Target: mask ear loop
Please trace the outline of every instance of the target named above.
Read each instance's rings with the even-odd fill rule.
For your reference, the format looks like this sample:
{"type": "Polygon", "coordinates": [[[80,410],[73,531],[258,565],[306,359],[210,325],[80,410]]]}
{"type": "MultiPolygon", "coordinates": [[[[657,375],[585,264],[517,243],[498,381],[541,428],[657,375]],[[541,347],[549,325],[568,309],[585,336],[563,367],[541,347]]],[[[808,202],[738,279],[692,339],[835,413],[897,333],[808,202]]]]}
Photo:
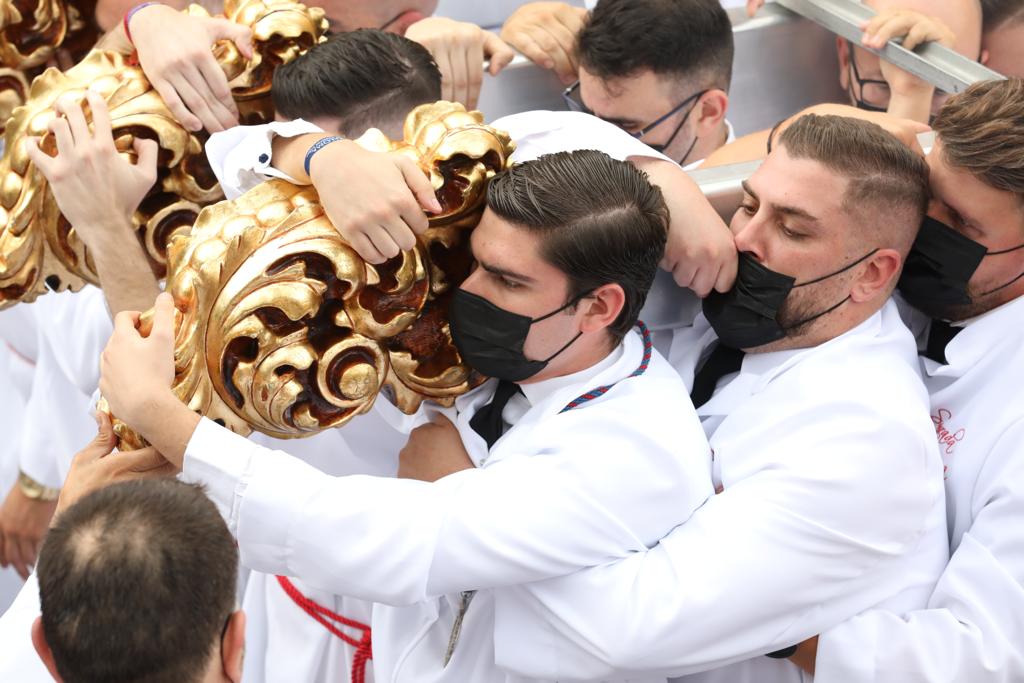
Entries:
{"type": "MultiPolygon", "coordinates": [[[[547,314],[531,320],[531,325],[538,322],[545,320],[577,304],[583,299],[591,295],[594,290],[588,290],[572,298],[564,305],[558,309],[547,314]]],[[[582,331],[580,331],[573,338],[557,351],[546,359],[542,361],[548,363],[567,349],[579,339],[582,335],[582,331]]]]}
{"type": "Polygon", "coordinates": [[[852,262],[846,266],[834,272],[806,282],[792,285],[795,288],[811,285],[825,280],[847,271],[865,261],[879,251],[879,248],[875,248],[860,258],[852,262]]]}
{"type": "Polygon", "coordinates": [[[786,332],[802,326],[814,321],[836,310],[851,299],[849,295],[838,303],[831,307],[823,311],[804,320],[800,321],[782,329],[786,332]]]}
{"type": "MultiPolygon", "coordinates": [[[[980,296],[984,297],[999,291],[1012,285],[1024,277],[1024,271],[1022,273],[1008,282],[996,288],[982,293],[980,296]]],[[[985,256],[1001,255],[1024,249],[1024,243],[1015,247],[993,252],[987,252],[985,256]]]]}
{"type": "Polygon", "coordinates": [[[561,307],[549,313],[539,317],[531,319],[531,325],[538,322],[545,320],[579,303],[583,299],[591,295],[594,290],[588,290],[576,296],[571,299],[561,307]]]}
{"type": "Polygon", "coordinates": [[[985,256],[1001,255],[1024,249],[1024,243],[1015,247],[1010,248],[998,251],[987,251],[985,256]]]}

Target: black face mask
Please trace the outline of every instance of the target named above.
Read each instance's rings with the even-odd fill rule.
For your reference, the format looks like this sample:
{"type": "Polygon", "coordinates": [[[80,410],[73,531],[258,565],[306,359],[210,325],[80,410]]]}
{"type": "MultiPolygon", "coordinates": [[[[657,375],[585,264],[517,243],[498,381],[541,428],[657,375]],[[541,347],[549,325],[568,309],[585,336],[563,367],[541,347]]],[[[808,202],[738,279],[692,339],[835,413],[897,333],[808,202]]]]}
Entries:
{"type": "Polygon", "coordinates": [[[523,381],[543,370],[549,362],[568,348],[582,335],[581,331],[554,354],[543,360],[532,360],[525,357],[523,347],[532,325],[549,318],[574,305],[587,294],[580,295],[556,310],[537,318],[532,318],[507,311],[498,307],[480,296],[458,289],[453,296],[449,311],[452,338],[464,362],[485,376],[516,382],[523,381]]]}
{"type": "Polygon", "coordinates": [[[849,270],[874,254],[876,249],[837,271],[804,283],[796,284],[794,278],[768,269],[746,252],[739,254],[737,278],[733,288],[724,294],[713,291],[703,302],[703,312],[723,345],[738,349],[748,349],[762,346],[786,337],[788,332],[836,310],[850,298],[848,297],[826,310],[784,327],[778,321],[779,312],[792,289],[816,284],[849,270]]]}
{"type": "MultiPolygon", "coordinates": [[[[968,289],[968,283],[981,264],[983,258],[1013,252],[1024,248],[1024,244],[1012,248],[990,253],[985,246],[969,238],[934,218],[926,216],[913,246],[908,255],[898,286],[900,293],[908,303],[930,316],[939,318],[943,317],[957,307],[970,305],[973,301],[968,289]]],[[[981,294],[985,296],[1009,286],[1024,276],[1023,272],[1011,281],[981,294]]]]}

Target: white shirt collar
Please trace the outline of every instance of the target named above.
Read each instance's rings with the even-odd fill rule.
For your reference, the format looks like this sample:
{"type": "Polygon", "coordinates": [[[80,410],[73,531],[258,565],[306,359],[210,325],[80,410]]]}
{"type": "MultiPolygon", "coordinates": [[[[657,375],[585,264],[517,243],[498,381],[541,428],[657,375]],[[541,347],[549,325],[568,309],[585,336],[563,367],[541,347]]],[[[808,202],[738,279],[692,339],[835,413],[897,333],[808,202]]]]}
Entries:
{"type": "Polygon", "coordinates": [[[952,323],[951,326],[964,328],[948,344],[946,350],[947,365],[940,365],[933,362],[925,363],[925,370],[929,376],[946,375],[960,375],[965,370],[973,366],[995,348],[1008,344],[1019,346],[1024,340],[1024,296],[1020,296],[989,311],[973,318],[952,323]]]}
{"type": "Polygon", "coordinates": [[[621,359],[624,352],[624,345],[620,343],[606,356],[602,360],[587,368],[571,374],[555,377],[538,382],[527,383],[519,385],[530,406],[535,406],[555,394],[569,387],[581,387],[580,394],[597,387],[587,383],[614,365],[621,359]]]}

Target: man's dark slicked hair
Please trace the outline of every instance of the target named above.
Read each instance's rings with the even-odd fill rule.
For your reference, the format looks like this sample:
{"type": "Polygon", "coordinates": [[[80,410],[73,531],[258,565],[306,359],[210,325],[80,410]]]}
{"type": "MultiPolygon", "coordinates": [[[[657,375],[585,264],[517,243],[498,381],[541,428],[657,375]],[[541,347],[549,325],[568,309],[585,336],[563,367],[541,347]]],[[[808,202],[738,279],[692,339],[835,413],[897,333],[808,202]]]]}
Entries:
{"type": "Polygon", "coordinates": [[[199,488],[173,480],[149,480],[115,484],[88,495],[63,513],[49,532],[40,553],[37,571],[44,633],[59,672],[66,683],[122,683],[135,680],[150,683],[190,683],[201,680],[235,606],[238,559],[236,544],[214,505],[199,488]]]}
{"type": "Polygon", "coordinates": [[[732,25],[719,0],[600,0],[588,18],[578,38],[579,63],[589,72],[604,80],[630,77],[644,70],[651,70],[657,75],[697,81],[693,88],[718,88],[728,92],[730,86],[734,52],[732,25]]]}
{"type": "Polygon", "coordinates": [[[601,152],[589,150],[544,155],[535,160],[518,164],[492,179],[487,190],[487,207],[499,217],[540,236],[542,258],[566,274],[569,280],[569,302],[605,284],[619,284],[626,294],[623,309],[608,331],[616,344],[636,323],[664,252],[667,237],[668,211],[660,190],[651,184],[645,174],[627,162],[618,161],[601,152]]]}
{"type": "Polygon", "coordinates": [[[276,111],[285,118],[339,117],[342,121],[342,134],[357,138],[368,128],[403,122],[409,111],[419,105],[434,102],[441,98],[441,74],[430,53],[420,44],[398,35],[374,29],[361,29],[332,36],[327,42],[317,45],[295,60],[278,68],[274,74],[271,92],[276,111]]]}
{"type": "Polygon", "coordinates": [[[983,30],[987,32],[993,30],[1010,21],[1024,22],[1024,4],[1019,0],[981,0],[983,16],[983,30]]]}

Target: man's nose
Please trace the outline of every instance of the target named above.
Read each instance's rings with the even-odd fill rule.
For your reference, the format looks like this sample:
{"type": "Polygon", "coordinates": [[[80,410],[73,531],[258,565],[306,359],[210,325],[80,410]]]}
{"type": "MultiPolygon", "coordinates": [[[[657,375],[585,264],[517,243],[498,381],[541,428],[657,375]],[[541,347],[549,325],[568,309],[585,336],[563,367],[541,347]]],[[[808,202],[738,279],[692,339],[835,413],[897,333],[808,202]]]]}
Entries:
{"type": "Polygon", "coordinates": [[[759,221],[756,215],[739,229],[734,231],[734,242],[738,253],[748,253],[758,261],[761,262],[765,261],[766,252],[764,244],[764,221],[759,221]]]}

